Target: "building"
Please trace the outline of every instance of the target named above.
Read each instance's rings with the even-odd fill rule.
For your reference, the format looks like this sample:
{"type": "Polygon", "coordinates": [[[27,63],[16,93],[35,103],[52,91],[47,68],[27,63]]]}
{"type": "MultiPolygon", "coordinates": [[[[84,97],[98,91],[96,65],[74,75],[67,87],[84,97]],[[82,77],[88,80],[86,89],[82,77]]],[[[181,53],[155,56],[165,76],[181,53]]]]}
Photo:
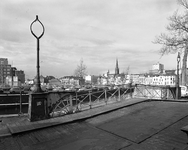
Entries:
{"type": "Polygon", "coordinates": [[[137,76],[138,80],[135,82],[136,81],[132,82],[135,83],[147,85],[157,85],[164,86],[168,85],[171,86],[175,86],[176,84],[176,75],[141,75],[137,76]]]}
{"type": "Polygon", "coordinates": [[[96,85],[94,84],[98,84],[97,83],[98,76],[92,75],[89,75],[85,76],[85,82],[91,84],[96,85]]]}
{"type": "Polygon", "coordinates": [[[18,80],[18,76],[7,76],[5,80],[6,85],[11,86],[21,86],[21,82],[18,80]]]}
{"type": "Polygon", "coordinates": [[[6,83],[6,78],[7,76],[11,76],[11,66],[12,65],[8,64],[8,59],[6,58],[0,58],[0,83],[1,85],[5,85],[6,83]]]}
{"type": "Polygon", "coordinates": [[[15,76],[19,77],[18,78],[18,82],[19,80],[21,84],[25,83],[25,75],[24,71],[20,70],[15,70],[15,76]]]}
{"type": "Polygon", "coordinates": [[[5,84],[11,86],[20,86],[25,83],[25,76],[24,71],[20,70],[21,71],[17,70],[15,69],[17,68],[13,67],[11,69],[11,74],[7,76],[6,76],[5,80],[5,84]]]}
{"type": "Polygon", "coordinates": [[[58,79],[53,79],[49,80],[49,85],[53,87],[61,87],[62,85],[60,80],[58,79]]]}
{"type": "Polygon", "coordinates": [[[164,75],[160,75],[162,76],[157,76],[153,77],[153,81],[152,85],[166,85],[175,86],[176,82],[176,76],[174,75],[170,76],[164,75]]]}
{"type": "Polygon", "coordinates": [[[119,75],[119,68],[118,63],[118,59],[116,59],[116,64],[115,71],[115,75],[119,75]]]}
{"type": "Polygon", "coordinates": [[[140,83],[139,78],[140,78],[140,74],[131,74],[131,79],[132,83],[136,84],[140,83]]]}
{"type": "Polygon", "coordinates": [[[168,75],[175,75],[176,74],[176,70],[165,70],[165,74],[168,75]]]}
{"type": "Polygon", "coordinates": [[[107,72],[104,76],[109,77],[114,77],[119,75],[120,73],[119,72],[118,59],[116,59],[115,71],[114,74],[111,74],[109,70],[107,72]]]}
{"type": "Polygon", "coordinates": [[[0,84],[3,86],[7,85],[5,84],[12,86],[20,86],[20,85],[25,83],[25,76],[24,71],[20,70],[16,70],[18,69],[15,67],[11,67],[10,63],[9,65],[8,63],[8,59],[6,58],[0,58],[0,84]]]}
{"type": "Polygon", "coordinates": [[[164,72],[164,65],[159,63],[159,62],[156,64],[152,65],[152,71],[151,69],[150,73],[157,74],[163,74],[164,72]]]}
{"type": "Polygon", "coordinates": [[[65,76],[59,79],[61,81],[62,85],[66,87],[69,86],[81,86],[85,84],[85,80],[81,77],[69,76],[65,76]]]}
{"type": "Polygon", "coordinates": [[[98,77],[98,84],[103,85],[119,85],[124,84],[128,81],[126,79],[127,75],[128,74],[120,73],[119,69],[120,71],[118,64],[118,59],[116,59],[115,72],[116,73],[112,74],[109,72],[109,69],[106,74],[102,74],[104,75],[98,77]]]}

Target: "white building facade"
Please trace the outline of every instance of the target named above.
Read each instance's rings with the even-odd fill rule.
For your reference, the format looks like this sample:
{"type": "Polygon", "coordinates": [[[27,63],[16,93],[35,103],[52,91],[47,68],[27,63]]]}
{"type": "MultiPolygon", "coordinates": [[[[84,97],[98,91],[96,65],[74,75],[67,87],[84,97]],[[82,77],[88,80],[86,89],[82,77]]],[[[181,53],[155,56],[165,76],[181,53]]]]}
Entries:
{"type": "Polygon", "coordinates": [[[168,75],[161,75],[159,76],[144,76],[146,77],[140,76],[139,78],[139,82],[137,84],[153,85],[164,85],[175,86],[176,84],[176,76],[174,75],[166,76],[168,75]]]}

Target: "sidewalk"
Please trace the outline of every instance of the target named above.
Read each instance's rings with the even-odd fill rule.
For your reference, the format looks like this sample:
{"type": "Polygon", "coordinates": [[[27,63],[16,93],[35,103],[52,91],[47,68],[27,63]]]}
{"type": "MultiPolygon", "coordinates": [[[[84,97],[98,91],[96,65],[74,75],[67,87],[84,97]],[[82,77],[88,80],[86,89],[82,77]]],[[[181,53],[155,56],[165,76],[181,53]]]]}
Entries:
{"type": "MultiPolygon", "coordinates": [[[[118,101],[118,102],[103,106],[94,108],[84,111],[73,114],[69,114],[64,116],[53,118],[48,119],[39,121],[31,122],[29,121],[27,116],[26,115],[10,117],[4,117],[0,118],[1,122],[0,123],[0,137],[11,136],[11,135],[20,133],[34,130],[43,128],[50,127],[57,125],[69,123],[82,120],[93,117],[98,115],[107,113],[113,111],[136,104],[141,103],[147,101],[151,101],[147,99],[133,98],[131,99],[126,99],[123,101],[118,101]]],[[[183,100],[181,101],[177,100],[179,102],[188,102],[187,100],[183,100]]],[[[167,101],[173,101],[175,102],[176,100],[164,100],[167,101]]]]}
{"type": "Polygon", "coordinates": [[[118,101],[118,102],[103,106],[94,108],[84,111],[73,114],[69,114],[67,115],[49,119],[32,122],[31,123],[28,119],[28,116],[24,115],[9,117],[4,117],[0,118],[1,122],[0,123],[0,137],[11,136],[11,135],[38,129],[49,127],[62,124],[69,123],[85,119],[96,116],[102,114],[119,109],[125,107],[136,104],[142,102],[147,101],[147,99],[127,99],[124,101],[118,101]]]}

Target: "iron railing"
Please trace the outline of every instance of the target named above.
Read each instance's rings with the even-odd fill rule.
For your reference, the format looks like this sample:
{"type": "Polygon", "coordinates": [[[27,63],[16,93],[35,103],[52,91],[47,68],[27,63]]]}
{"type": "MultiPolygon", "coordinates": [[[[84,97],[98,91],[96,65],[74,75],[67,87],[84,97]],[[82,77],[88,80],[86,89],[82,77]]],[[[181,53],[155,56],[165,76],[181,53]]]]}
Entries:
{"type": "Polygon", "coordinates": [[[169,99],[175,99],[176,95],[175,94],[176,87],[166,86],[154,85],[150,85],[136,84],[134,89],[134,93],[133,97],[141,98],[154,99],[162,99],[160,100],[169,99]]]}
{"type": "Polygon", "coordinates": [[[76,94],[67,96],[59,100],[57,104],[53,105],[51,109],[50,114],[51,117],[55,117],[78,112],[97,107],[105,105],[119,101],[124,100],[128,98],[132,97],[133,88],[129,87],[131,88],[119,88],[111,90],[105,89],[101,91],[88,91],[84,93],[85,92],[76,92],[74,93],[76,94]]]}

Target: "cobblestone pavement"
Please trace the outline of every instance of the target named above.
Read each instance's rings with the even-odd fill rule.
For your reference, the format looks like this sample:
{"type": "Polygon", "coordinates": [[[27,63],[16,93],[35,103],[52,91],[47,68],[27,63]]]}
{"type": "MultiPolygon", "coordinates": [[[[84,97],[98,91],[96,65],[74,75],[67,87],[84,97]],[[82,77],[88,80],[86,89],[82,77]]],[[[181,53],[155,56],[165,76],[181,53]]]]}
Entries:
{"type": "Polygon", "coordinates": [[[155,102],[145,102],[134,105],[101,115],[80,122],[76,122],[69,124],[60,125],[52,127],[14,135],[10,137],[2,138],[0,140],[0,150],[34,150],[96,150],[184,150],[188,147],[187,143],[188,139],[185,134],[180,130],[183,126],[188,125],[188,102],[165,102],[157,101],[155,102]]]}

